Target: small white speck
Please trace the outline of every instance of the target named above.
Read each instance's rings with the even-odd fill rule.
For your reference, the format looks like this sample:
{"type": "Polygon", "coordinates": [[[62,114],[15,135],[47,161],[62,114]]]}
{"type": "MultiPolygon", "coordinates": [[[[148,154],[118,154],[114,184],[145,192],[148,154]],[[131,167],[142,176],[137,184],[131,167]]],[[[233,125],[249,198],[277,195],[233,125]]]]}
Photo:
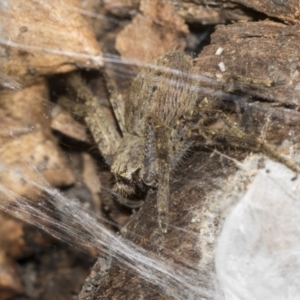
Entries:
{"type": "Polygon", "coordinates": [[[218,65],[221,72],[225,72],[225,66],[223,62],[220,62],[218,65]]]}
{"type": "Polygon", "coordinates": [[[215,55],[221,55],[221,53],[222,53],[224,49],[221,47],[219,47],[216,52],[215,55]]]}

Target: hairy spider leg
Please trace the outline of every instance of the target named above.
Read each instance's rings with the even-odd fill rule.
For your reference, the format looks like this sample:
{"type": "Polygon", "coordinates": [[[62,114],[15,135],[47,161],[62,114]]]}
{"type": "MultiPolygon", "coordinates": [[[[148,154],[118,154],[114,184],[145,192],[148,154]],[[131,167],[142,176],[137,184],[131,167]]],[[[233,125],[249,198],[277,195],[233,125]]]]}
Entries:
{"type": "Polygon", "coordinates": [[[146,146],[145,144],[144,173],[143,180],[146,184],[153,185],[157,182],[157,200],[158,222],[159,227],[162,232],[166,233],[168,229],[169,217],[169,209],[170,187],[169,185],[171,168],[169,148],[170,150],[170,131],[158,117],[152,116],[148,118],[146,133],[146,146]]]}
{"type": "Polygon", "coordinates": [[[122,95],[119,93],[117,85],[114,77],[112,64],[108,62],[106,62],[104,66],[103,72],[106,84],[107,89],[109,94],[109,99],[117,121],[120,129],[123,135],[124,135],[125,131],[125,121],[124,117],[125,113],[125,104],[122,98],[122,95]]]}
{"type": "Polygon", "coordinates": [[[90,89],[82,79],[80,75],[76,73],[72,73],[67,79],[69,86],[75,94],[76,99],[84,103],[85,109],[84,114],[83,112],[84,117],[83,117],[86,124],[89,129],[98,148],[108,164],[111,165],[112,158],[121,141],[121,137],[117,131],[109,122],[105,114],[99,105],[98,100],[92,93],[90,89]]]}
{"type": "Polygon", "coordinates": [[[247,150],[250,150],[256,152],[260,152],[282,164],[286,166],[296,173],[300,174],[300,167],[290,160],[279,153],[270,145],[261,139],[257,137],[250,135],[246,133],[237,126],[224,112],[210,108],[199,109],[199,114],[203,115],[206,111],[212,115],[213,115],[215,120],[222,120],[226,127],[227,131],[221,130],[213,130],[206,126],[199,126],[193,129],[191,135],[195,134],[195,131],[209,143],[214,145],[221,144],[228,144],[228,146],[241,147],[247,150]]]}

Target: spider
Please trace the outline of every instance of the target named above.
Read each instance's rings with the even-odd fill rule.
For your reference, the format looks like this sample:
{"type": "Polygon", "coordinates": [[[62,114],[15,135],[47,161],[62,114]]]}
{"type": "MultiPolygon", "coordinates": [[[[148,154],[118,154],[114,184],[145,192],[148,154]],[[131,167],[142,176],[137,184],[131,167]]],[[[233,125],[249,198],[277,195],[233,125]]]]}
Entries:
{"type": "MultiPolygon", "coordinates": [[[[116,179],[114,190],[119,196],[117,197],[120,202],[132,207],[139,207],[141,203],[130,200],[138,193],[144,193],[150,188],[157,190],[157,200],[158,224],[161,231],[166,233],[168,228],[169,201],[170,195],[169,183],[171,172],[195,143],[202,143],[206,145],[226,145],[230,147],[239,147],[256,152],[261,152],[274,159],[284,164],[294,171],[300,174],[300,168],[279,153],[260,138],[246,133],[232,120],[222,106],[222,101],[218,101],[212,97],[199,97],[198,86],[196,72],[193,59],[181,52],[172,51],[156,58],[139,73],[133,82],[127,99],[123,108],[124,103],[121,99],[111,75],[110,71],[106,68],[106,75],[112,106],[115,110],[116,117],[119,122],[123,137],[121,141],[115,136],[117,150],[114,154],[111,170],[116,179]],[[124,109],[125,113],[119,112],[124,109]]],[[[109,142],[104,140],[103,136],[114,137],[111,133],[107,134],[108,130],[112,131],[106,124],[102,125],[94,121],[95,118],[102,121],[103,117],[95,108],[93,96],[85,96],[90,93],[79,78],[73,75],[69,80],[70,85],[76,90],[77,97],[85,101],[85,105],[91,108],[90,113],[85,114],[85,120],[99,147],[104,155],[108,154],[109,142]]]]}

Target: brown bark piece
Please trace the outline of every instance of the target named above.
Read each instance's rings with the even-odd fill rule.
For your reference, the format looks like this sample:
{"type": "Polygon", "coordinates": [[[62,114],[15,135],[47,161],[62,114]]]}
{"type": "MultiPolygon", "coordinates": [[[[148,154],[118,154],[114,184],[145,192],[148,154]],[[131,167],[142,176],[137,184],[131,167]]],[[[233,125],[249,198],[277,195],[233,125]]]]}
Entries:
{"type": "Polygon", "coordinates": [[[37,131],[20,137],[16,140],[12,140],[3,145],[0,150],[0,158],[6,169],[1,172],[0,181],[5,187],[16,193],[16,195],[36,198],[40,192],[29,182],[32,180],[36,182],[41,182],[42,178],[48,181],[52,186],[63,186],[72,184],[74,180],[72,173],[67,167],[65,159],[58,149],[56,143],[52,140],[43,135],[41,131],[37,131]]]}
{"type": "MultiPolygon", "coordinates": [[[[231,19],[229,16],[234,10],[234,8],[238,9],[240,8],[246,16],[249,13],[254,16],[255,15],[251,13],[245,8],[249,8],[259,13],[260,14],[279,19],[285,23],[294,24],[299,23],[300,11],[300,4],[298,0],[255,0],[251,1],[245,0],[234,0],[230,1],[224,0],[216,0],[212,2],[205,0],[193,0],[191,1],[187,1],[188,5],[181,5],[182,3],[178,6],[189,6],[189,2],[195,3],[197,6],[208,7],[215,8],[215,11],[220,13],[220,16],[224,16],[228,13],[227,21],[233,20],[237,20],[232,13],[231,19]]],[[[239,15],[242,17],[243,13],[239,15]]],[[[219,19],[222,20],[222,18],[219,19]]]]}
{"type": "Polygon", "coordinates": [[[91,141],[87,134],[86,130],[86,126],[80,123],[73,118],[69,112],[63,111],[58,108],[58,111],[54,112],[54,113],[51,124],[51,128],[60,132],[68,136],[83,142],[87,142],[90,143],[91,141]]]}
{"type": "MultiPolygon", "coordinates": [[[[1,251],[5,252],[5,257],[14,260],[23,259],[35,252],[37,247],[40,249],[44,249],[49,246],[49,243],[53,243],[53,238],[47,235],[43,235],[41,232],[37,232],[35,228],[29,225],[21,220],[13,218],[9,214],[0,213],[0,239],[1,251]]],[[[17,205],[12,209],[18,210],[17,205]]],[[[22,211],[19,216],[21,217],[22,211]]],[[[2,201],[4,200],[2,197],[2,201]]]]}
{"type": "Polygon", "coordinates": [[[24,291],[22,284],[18,275],[18,272],[14,264],[14,262],[7,258],[4,252],[0,251],[0,296],[1,300],[6,300],[23,293],[24,291]]]}
{"type": "MultiPolygon", "coordinates": [[[[23,292],[19,285],[20,279],[13,261],[31,255],[38,249],[42,249],[53,243],[53,239],[46,235],[42,234],[22,221],[33,222],[35,215],[29,216],[19,206],[19,201],[24,197],[32,203],[42,202],[41,207],[47,208],[47,201],[43,202],[44,191],[39,190],[31,181],[44,185],[46,180],[51,186],[64,186],[72,184],[75,179],[65,157],[59,148],[50,128],[50,115],[48,102],[48,91],[46,86],[44,82],[18,91],[2,91],[1,96],[0,112],[2,124],[0,132],[0,140],[1,146],[0,151],[1,171],[0,175],[1,197],[1,210],[17,215],[23,221],[16,220],[5,214],[0,214],[0,244],[1,250],[4,254],[0,269],[4,268],[2,274],[0,271],[0,294],[9,296],[23,292]],[[15,272],[12,276],[11,269],[15,272]],[[9,278],[13,281],[8,282],[9,278]]],[[[53,226],[45,220],[42,223],[46,226],[53,226]]]]}
{"type": "Polygon", "coordinates": [[[191,23],[199,23],[205,25],[222,24],[233,21],[252,21],[255,15],[247,10],[243,9],[244,7],[239,5],[233,2],[218,0],[214,1],[214,5],[209,5],[204,1],[199,1],[189,2],[181,1],[174,7],[178,13],[186,22],[191,23]]]}
{"type": "Polygon", "coordinates": [[[1,214],[0,215],[0,225],[1,223],[0,232],[0,240],[1,250],[7,255],[5,256],[12,259],[16,259],[24,257],[28,254],[28,249],[25,244],[24,237],[24,227],[25,227],[23,222],[12,218],[8,215],[1,214]]]}
{"type": "Polygon", "coordinates": [[[52,74],[74,70],[77,65],[84,67],[98,67],[102,65],[101,52],[93,33],[82,16],[73,9],[80,6],[80,1],[76,0],[61,1],[57,0],[53,1],[40,1],[36,0],[28,1],[14,0],[9,2],[7,9],[0,10],[2,30],[1,44],[1,52],[0,63],[2,66],[1,72],[9,76],[14,80],[25,86],[34,82],[42,76],[52,74]]]}
{"type": "Polygon", "coordinates": [[[5,167],[1,174],[0,182],[6,187],[20,196],[37,196],[37,189],[27,181],[34,180],[38,182],[43,177],[48,181],[50,185],[57,186],[69,185],[74,182],[74,178],[70,169],[68,168],[66,160],[62,153],[58,148],[55,140],[50,131],[50,120],[45,105],[47,102],[47,90],[44,84],[40,84],[17,92],[6,92],[1,95],[1,114],[5,116],[6,126],[1,130],[2,136],[0,136],[1,143],[0,158],[5,167]]]}
{"type": "Polygon", "coordinates": [[[117,0],[119,1],[111,0],[105,0],[104,3],[105,10],[109,11],[110,13],[115,15],[122,16],[130,14],[132,10],[137,10],[139,6],[140,0],[117,0]]]}
{"type": "Polygon", "coordinates": [[[140,6],[140,10],[143,14],[138,14],[129,25],[127,25],[117,37],[116,42],[116,48],[120,53],[123,58],[129,59],[133,59],[140,62],[146,62],[154,57],[174,48],[180,49],[184,49],[185,45],[185,37],[188,32],[188,29],[184,21],[175,11],[171,3],[159,0],[152,1],[142,0],[140,6]]]}
{"type": "Polygon", "coordinates": [[[298,0],[254,0],[250,1],[246,0],[236,0],[235,2],[239,3],[247,7],[249,7],[261,13],[263,13],[271,17],[280,19],[286,23],[293,24],[299,23],[300,19],[300,4],[298,0]]]}
{"type": "Polygon", "coordinates": [[[200,78],[200,86],[212,88],[212,90],[222,89],[225,91],[242,93],[275,102],[291,105],[300,106],[300,99],[298,91],[300,84],[300,76],[298,70],[300,65],[298,54],[300,50],[299,42],[300,34],[300,29],[299,25],[288,26],[281,24],[268,21],[263,22],[234,24],[227,26],[219,26],[211,38],[211,44],[204,48],[197,60],[197,65],[199,69],[199,75],[204,75],[206,79],[211,81],[211,84],[206,83],[200,78]]]}

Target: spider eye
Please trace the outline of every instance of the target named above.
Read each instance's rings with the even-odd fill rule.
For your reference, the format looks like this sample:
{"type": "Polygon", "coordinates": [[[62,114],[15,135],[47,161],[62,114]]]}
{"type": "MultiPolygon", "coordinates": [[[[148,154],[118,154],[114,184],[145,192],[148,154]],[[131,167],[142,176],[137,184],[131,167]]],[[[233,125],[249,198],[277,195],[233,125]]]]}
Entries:
{"type": "Polygon", "coordinates": [[[155,176],[149,172],[145,174],[144,174],[142,179],[144,183],[145,184],[149,186],[155,186],[156,184],[155,176]]]}
{"type": "Polygon", "coordinates": [[[153,86],[151,90],[152,90],[152,94],[153,93],[157,90],[157,86],[153,86]]]}

